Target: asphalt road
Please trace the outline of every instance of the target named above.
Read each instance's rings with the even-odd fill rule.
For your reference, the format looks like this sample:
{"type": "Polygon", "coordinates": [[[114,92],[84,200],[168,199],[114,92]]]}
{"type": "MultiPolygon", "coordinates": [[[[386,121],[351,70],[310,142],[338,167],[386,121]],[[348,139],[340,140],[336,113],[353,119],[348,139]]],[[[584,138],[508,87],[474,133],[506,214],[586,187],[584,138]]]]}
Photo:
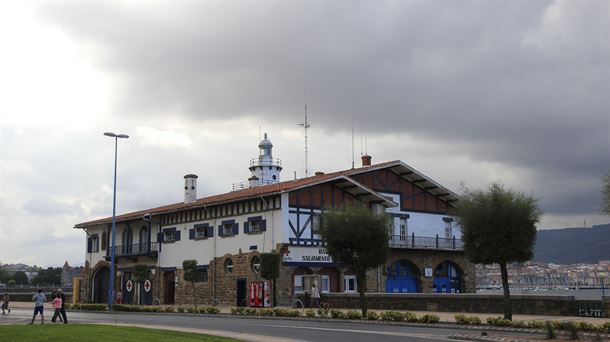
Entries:
{"type": "MultiPolygon", "coordinates": [[[[360,342],[383,341],[451,341],[446,337],[455,332],[465,332],[459,329],[418,327],[382,324],[353,323],[345,322],[301,320],[292,320],[268,318],[249,318],[220,316],[145,314],[123,313],[101,313],[79,312],[69,311],[68,316],[68,321],[74,323],[106,323],[157,328],[210,334],[236,338],[248,341],[263,341],[272,342],[295,341],[339,341],[360,342]]],[[[32,311],[23,309],[15,309],[9,314],[0,316],[0,325],[5,324],[25,324],[31,320],[32,311]]],[[[52,311],[48,310],[45,315],[45,324],[50,321],[52,311]]],[[[40,322],[39,316],[36,323],[40,322]]]]}

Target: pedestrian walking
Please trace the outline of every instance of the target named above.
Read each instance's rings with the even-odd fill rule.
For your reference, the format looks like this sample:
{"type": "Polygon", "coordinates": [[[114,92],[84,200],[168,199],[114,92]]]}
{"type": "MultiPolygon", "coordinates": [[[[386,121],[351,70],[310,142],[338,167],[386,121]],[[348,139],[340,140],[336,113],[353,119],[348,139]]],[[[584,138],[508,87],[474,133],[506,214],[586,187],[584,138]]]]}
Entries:
{"type": "Polygon", "coordinates": [[[63,317],[63,324],[67,324],[68,322],[65,309],[66,301],[65,296],[62,289],[61,288],[57,290],[58,294],[58,296],[59,294],[62,301],[61,310],[60,309],[61,316],[59,317],[60,319],[61,322],[63,317]]]}
{"type": "Polygon", "coordinates": [[[4,292],[6,293],[3,295],[1,307],[2,309],[2,314],[5,314],[5,310],[7,310],[9,314],[11,311],[9,307],[9,297],[8,292],[4,292]]]}
{"type": "Polygon", "coordinates": [[[314,305],[318,308],[320,308],[320,294],[317,288],[316,287],[315,283],[313,284],[312,285],[311,293],[312,305],[311,304],[312,308],[314,305]]]}
{"type": "Polygon", "coordinates": [[[32,299],[35,303],[35,307],[33,317],[30,323],[28,323],[29,325],[33,324],[36,317],[39,312],[40,314],[41,320],[41,324],[44,324],[44,315],[43,317],[44,304],[47,300],[45,295],[43,294],[41,289],[38,289],[37,294],[35,294],[32,298],[32,299]]]}
{"type": "Polygon", "coordinates": [[[62,301],[60,293],[57,293],[55,298],[53,298],[52,303],[54,310],[54,314],[52,318],[51,323],[55,323],[57,317],[59,316],[61,320],[61,313],[62,301]]]}

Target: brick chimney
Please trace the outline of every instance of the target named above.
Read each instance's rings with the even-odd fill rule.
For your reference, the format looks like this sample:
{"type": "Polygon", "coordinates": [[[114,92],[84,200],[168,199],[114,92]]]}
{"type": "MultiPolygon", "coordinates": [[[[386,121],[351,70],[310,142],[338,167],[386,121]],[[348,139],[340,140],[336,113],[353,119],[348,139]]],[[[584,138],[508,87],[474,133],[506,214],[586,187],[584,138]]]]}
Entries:
{"type": "Polygon", "coordinates": [[[371,165],[371,161],[372,157],[370,155],[366,154],[365,154],[361,156],[362,164],[363,168],[365,166],[369,166],[371,165]]]}

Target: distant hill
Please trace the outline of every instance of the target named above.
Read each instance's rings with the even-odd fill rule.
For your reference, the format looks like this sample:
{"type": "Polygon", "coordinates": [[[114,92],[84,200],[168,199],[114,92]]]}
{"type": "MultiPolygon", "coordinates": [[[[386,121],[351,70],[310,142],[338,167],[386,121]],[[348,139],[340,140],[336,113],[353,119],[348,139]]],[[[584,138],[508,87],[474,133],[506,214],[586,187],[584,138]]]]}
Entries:
{"type": "Polygon", "coordinates": [[[536,244],[534,250],[534,261],[545,262],[550,262],[559,264],[596,263],[601,260],[610,260],[610,224],[606,224],[591,227],[593,228],[571,228],[547,230],[542,230],[538,231],[536,244]]]}

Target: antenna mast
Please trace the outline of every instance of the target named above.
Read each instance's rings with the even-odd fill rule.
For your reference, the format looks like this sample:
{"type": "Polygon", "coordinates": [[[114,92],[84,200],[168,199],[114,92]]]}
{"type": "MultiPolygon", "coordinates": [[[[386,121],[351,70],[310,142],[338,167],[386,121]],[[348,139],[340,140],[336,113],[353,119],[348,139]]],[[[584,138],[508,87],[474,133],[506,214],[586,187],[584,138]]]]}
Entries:
{"type": "Polygon", "coordinates": [[[308,129],[310,126],[308,122],[307,104],[305,104],[305,119],[304,123],[299,123],[298,125],[302,127],[303,127],[304,131],[305,149],[305,158],[304,156],[305,165],[304,163],[305,169],[305,177],[308,177],[308,129]]]}

